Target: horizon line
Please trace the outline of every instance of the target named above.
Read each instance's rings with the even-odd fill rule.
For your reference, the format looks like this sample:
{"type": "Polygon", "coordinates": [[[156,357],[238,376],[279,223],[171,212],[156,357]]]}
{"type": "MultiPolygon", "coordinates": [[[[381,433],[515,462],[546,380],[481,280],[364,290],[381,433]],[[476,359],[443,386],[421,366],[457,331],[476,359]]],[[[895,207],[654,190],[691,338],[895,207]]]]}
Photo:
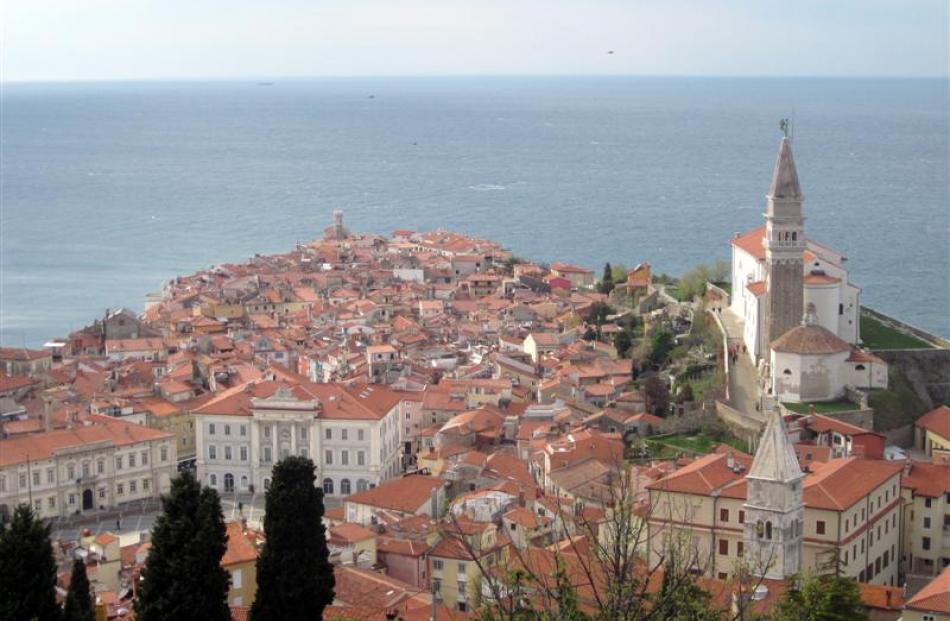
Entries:
{"type": "Polygon", "coordinates": [[[131,83],[144,82],[230,82],[287,80],[294,81],[317,80],[381,79],[425,79],[510,78],[640,78],[663,79],[801,79],[830,80],[942,80],[950,82],[950,74],[907,75],[839,74],[751,74],[619,73],[441,73],[367,74],[303,74],[273,75],[263,74],[200,76],[71,78],[0,79],[0,85],[73,84],[131,83]]]}

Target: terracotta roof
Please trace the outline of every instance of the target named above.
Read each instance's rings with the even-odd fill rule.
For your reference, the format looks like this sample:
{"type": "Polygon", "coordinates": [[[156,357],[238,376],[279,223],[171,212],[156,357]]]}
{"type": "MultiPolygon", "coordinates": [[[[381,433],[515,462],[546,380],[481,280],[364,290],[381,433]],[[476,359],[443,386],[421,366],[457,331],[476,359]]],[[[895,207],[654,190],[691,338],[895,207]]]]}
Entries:
{"type": "Polygon", "coordinates": [[[812,463],[814,471],[806,476],[803,486],[803,494],[804,504],[809,507],[839,511],[847,509],[865,497],[874,489],[901,471],[903,467],[901,463],[851,457],[832,460],[824,464],[812,463]]]}
{"type": "Polygon", "coordinates": [[[800,325],[791,329],[771,343],[771,348],[778,352],[805,355],[825,355],[849,351],[851,347],[848,343],[822,326],[816,325],[800,325]]]}
{"type": "Polygon", "coordinates": [[[906,469],[901,481],[901,487],[913,490],[916,495],[934,498],[939,497],[946,493],[950,493],[950,464],[937,464],[918,462],[910,462],[909,473],[906,469]]]}
{"type": "Polygon", "coordinates": [[[907,601],[906,608],[923,612],[929,612],[950,613],[950,567],[946,567],[942,572],[915,595],[907,601]]]}
{"type": "Polygon", "coordinates": [[[807,285],[823,285],[836,284],[841,282],[841,279],[836,277],[830,276],[826,274],[812,272],[804,276],[804,283],[807,285]]]}
{"type": "Polygon", "coordinates": [[[933,410],[929,411],[917,420],[915,424],[919,427],[937,434],[945,438],[950,438],[950,406],[946,405],[941,405],[933,410]]]}
{"type": "Polygon", "coordinates": [[[361,541],[375,537],[375,534],[361,525],[349,522],[345,522],[329,529],[330,537],[331,542],[340,542],[351,543],[361,541]]]}
{"type": "Polygon", "coordinates": [[[733,239],[732,244],[748,253],[757,259],[761,260],[765,260],[765,251],[763,243],[766,228],[764,225],[733,239]]]}
{"type": "Polygon", "coordinates": [[[698,459],[663,478],[647,486],[651,490],[707,495],[743,480],[750,466],[752,461],[750,456],[736,453],[733,457],[736,464],[742,466],[744,470],[740,472],[736,472],[727,466],[728,454],[724,453],[712,453],[698,459]]]}
{"type": "Polygon", "coordinates": [[[441,479],[425,476],[414,475],[386,481],[371,489],[351,495],[345,498],[345,502],[366,505],[408,513],[414,513],[429,501],[432,491],[441,487],[443,483],[441,479]]]}
{"type": "Polygon", "coordinates": [[[221,560],[220,564],[225,567],[236,564],[256,561],[258,555],[257,550],[252,541],[244,530],[242,523],[237,521],[233,521],[226,524],[227,534],[227,548],[221,560]]]}
{"type": "Polygon", "coordinates": [[[746,284],[746,289],[753,295],[757,297],[763,295],[767,292],[767,286],[765,281],[757,281],[746,284]]]}
{"type": "Polygon", "coordinates": [[[0,440],[0,466],[27,462],[27,454],[32,461],[48,459],[60,450],[110,440],[116,447],[154,440],[163,440],[175,437],[171,434],[107,416],[93,414],[86,417],[87,423],[72,428],[32,434],[0,440]]]}

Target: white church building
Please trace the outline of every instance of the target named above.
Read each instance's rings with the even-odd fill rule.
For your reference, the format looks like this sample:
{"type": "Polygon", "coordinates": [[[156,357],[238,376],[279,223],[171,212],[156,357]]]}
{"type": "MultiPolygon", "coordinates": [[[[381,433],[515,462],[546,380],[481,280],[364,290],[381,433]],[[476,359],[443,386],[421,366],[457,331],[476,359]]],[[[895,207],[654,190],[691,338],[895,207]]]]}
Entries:
{"type": "Polygon", "coordinates": [[[780,401],[795,402],[826,401],[842,398],[848,385],[860,388],[882,388],[887,386],[887,364],[857,346],[860,339],[860,288],[849,282],[846,256],[805,237],[803,208],[803,198],[793,157],[790,139],[786,136],[781,141],[767,198],[766,224],[732,239],[732,296],[730,308],[744,322],[743,343],[746,352],[762,372],[768,392],[780,401]]]}

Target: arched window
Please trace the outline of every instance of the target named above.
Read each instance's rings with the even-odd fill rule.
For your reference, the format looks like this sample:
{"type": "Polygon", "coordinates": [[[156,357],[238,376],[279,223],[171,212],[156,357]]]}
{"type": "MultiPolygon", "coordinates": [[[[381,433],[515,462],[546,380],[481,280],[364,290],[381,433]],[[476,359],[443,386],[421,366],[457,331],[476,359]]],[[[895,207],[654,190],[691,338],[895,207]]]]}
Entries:
{"type": "Polygon", "coordinates": [[[246,475],[242,475],[241,480],[241,489],[244,490],[248,489],[248,478],[246,475]]]}
{"type": "Polygon", "coordinates": [[[767,521],[765,527],[765,531],[766,539],[771,540],[772,538],[772,525],[771,521],[767,521]]]}
{"type": "Polygon", "coordinates": [[[866,369],[866,368],[863,364],[859,364],[854,368],[858,371],[862,371],[866,369]]]}
{"type": "Polygon", "coordinates": [[[210,474],[209,477],[209,484],[212,488],[217,486],[217,478],[216,474],[210,474]]]}
{"type": "Polygon", "coordinates": [[[357,492],[367,491],[368,487],[368,481],[364,479],[359,479],[356,484],[356,488],[357,492]]]}
{"type": "Polygon", "coordinates": [[[341,480],[340,487],[340,491],[341,495],[349,495],[351,492],[351,484],[349,479],[345,478],[341,480]]]}
{"type": "Polygon", "coordinates": [[[784,375],[792,375],[792,371],[790,369],[786,368],[783,372],[784,375]]]}
{"type": "Polygon", "coordinates": [[[270,489],[271,485],[271,481],[269,478],[265,478],[263,482],[265,491],[270,489]]]}
{"type": "Polygon", "coordinates": [[[764,533],[764,526],[762,521],[758,520],[756,524],[756,534],[757,538],[761,539],[763,537],[764,533]]]}
{"type": "Polygon", "coordinates": [[[224,491],[229,492],[234,491],[234,476],[230,473],[226,473],[224,476],[224,491]]]}
{"type": "Polygon", "coordinates": [[[323,481],[323,489],[325,494],[330,495],[334,495],[334,484],[332,478],[325,478],[323,481]]]}

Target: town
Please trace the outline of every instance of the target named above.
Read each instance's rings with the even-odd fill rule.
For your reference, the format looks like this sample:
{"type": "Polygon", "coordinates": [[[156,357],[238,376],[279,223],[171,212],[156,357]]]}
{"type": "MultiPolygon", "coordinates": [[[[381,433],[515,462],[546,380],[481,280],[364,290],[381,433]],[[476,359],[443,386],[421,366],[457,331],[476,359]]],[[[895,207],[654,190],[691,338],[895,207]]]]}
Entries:
{"type": "Polygon", "coordinates": [[[295,456],[311,460],[325,509],[323,519],[335,587],[323,619],[474,619],[486,611],[511,620],[523,607],[562,614],[570,591],[574,608],[590,618],[644,619],[666,603],[659,594],[678,578],[703,591],[707,618],[762,619],[781,607],[799,576],[849,578],[870,619],[950,619],[950,342],[860,305],[861,288],[849,280],[847,257],[806,235],[804,200],[788,135],[780,140],[762,222],[735,222],[749,231],[721,241],[732,260],[701,266],[676,278],[654,271],[646,255],[633,267],[535,263],[494,242],[453,232],[397,230],[387,236],[350,231],[340,210],[318,238],[281,255],[261,256],[175,278],[146,300],[144,312],[110,309],[90,325],[37,349],[0,349],[0,520],[8,523],[23,504],[52,528],[59,600],[65,599],[75,559],[83,565],[102,619],[131,619],[162,503],[183,471],[219,496],[228,539],[220,563],[230,579],[226,601],[233,619],[246,619],[258,591],[258,557],[266,544],[265,507],[279,463],[295,456]]]}

